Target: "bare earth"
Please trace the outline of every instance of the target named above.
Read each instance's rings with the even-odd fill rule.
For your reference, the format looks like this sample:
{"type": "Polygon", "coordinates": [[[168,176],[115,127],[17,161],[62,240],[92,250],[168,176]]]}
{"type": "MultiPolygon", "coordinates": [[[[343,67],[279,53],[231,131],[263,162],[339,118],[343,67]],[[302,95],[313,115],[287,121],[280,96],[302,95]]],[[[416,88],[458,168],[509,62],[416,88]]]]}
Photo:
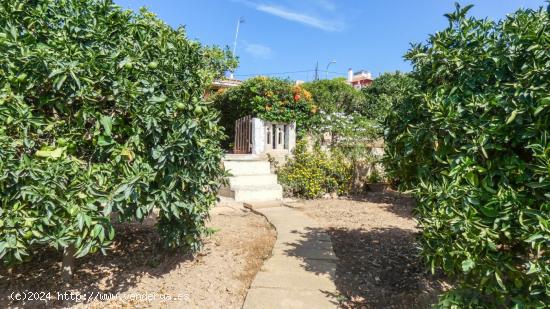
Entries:
{"type": "Polygon", "coordinates": [[[330,235],[338,260],[335,282],[340,295],[340,305],[344,308],[427,308],[437,300],[437,295],[449,286],[441,275],[432,276],[426,269],[420,257],[415,239],[418,232],[412,215],[413,201],[394,192],[372,192],[355,199],[315,200],[296,203],[295,206],[319,222],[330,235]]]}
{"type": "Polygon", "coordinates": [[[218,231],[206,241],[204,249],[194,257],[188,254],[168,252],[157,247],[158,237],[153,227],[134,224],[119,226],[113,250],[106,256],[97,254],[77,260],[77,269],[74,280],[71,286],[64,287],[59,278],[61,256],[56,251],[42,251],[31,262],[10,270],[0,267],[0,307],[34,307],[141,308],[241,308],[248,288],[264,260],[269,257],[276,237],[275,231],[263,217],[244,210],[237,210],[214,215],[209,225],[218,231]],[[10,293],[23,291],[42,292],[50,292],[53,299],[48,303],[39,301],[21,302],[9,301],[10,293]],[[58,301],[58,292],[85,295],[94,297],[110,293],[119,294],[126,299],[97,300],[82,302],[76,300],[58,301]]]}

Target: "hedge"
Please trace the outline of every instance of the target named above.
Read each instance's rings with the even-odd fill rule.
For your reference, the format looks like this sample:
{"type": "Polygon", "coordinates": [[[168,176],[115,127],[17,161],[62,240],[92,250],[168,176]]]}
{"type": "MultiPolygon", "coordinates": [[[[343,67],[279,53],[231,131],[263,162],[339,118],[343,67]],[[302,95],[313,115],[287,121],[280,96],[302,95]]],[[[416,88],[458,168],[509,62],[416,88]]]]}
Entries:
{"type": "Polygon", "coordinates": [[[439,307],[468,308],[544,308],[550,303],[550,146],[549,142],[550,124],[550,19],[547,10],[520,10],[498,22],[467,17],[469,6],[463,9],[458,6],[454,13],[448,14],[449,27],[429,37],[428,43],[415,45],[406,56],[413,64],[413,77],[419,82],[420,92],[395,107],[387,120],[386,148],[386,167],[391,177],[415,192],[418,200],[417,212],[422,233],[423,254],[433,269],[440,267],[456,281],[456,285],[440,299],[439,307]]]}
{"type": "Polygon", "coordinates": [[[3,1],[0,8],[0,176],[0,258],[8,264],[29,260],[37,248],[48,246],[61,250],[76,249],[76,258],[99,250],[106,252],[115,234],[110,214],[116,210],[122,220],[142,220],[155,209],[160,210],[158,229],[165,246],[196,249],[201,245],[200,238],[208,231],[203,222],[208,218],[208,210],[215,202],[217,189],[224,173],[219,163],[223,153],[219,144],[224,135],[217,123],[218,113],[200,99],[210,82],[235,64],[226,51],[202,46],[198,42],[187,39],[183,28],[173,29],[145,10],[138,13],[123,10],[108,0],[52,0],[36,1],[14,0],[3,1]]]}

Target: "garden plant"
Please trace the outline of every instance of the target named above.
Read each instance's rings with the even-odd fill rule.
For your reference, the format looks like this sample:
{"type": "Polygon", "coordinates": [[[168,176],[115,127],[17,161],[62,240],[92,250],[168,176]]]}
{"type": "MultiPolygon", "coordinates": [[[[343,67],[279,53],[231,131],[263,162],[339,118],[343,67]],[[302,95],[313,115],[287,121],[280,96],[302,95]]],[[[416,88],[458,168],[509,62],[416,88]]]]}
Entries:
{"type": "MultiPolygon", "coordinates": [[[[228,137],[234,136],[235,124],[235,120],[245,116],[250,116],[257,117],[265,121],[289,123],[296,122],[298,130],[303,132],[316,117],[319,108],[313,104],[311,94],[299,85],[293,85],[290,81],[276,78],[270,78],[263,76],[247,79],[241,85],[221,91],[215,95],[214,100],[216,107],[220,110],[221,116],[220,124],[226,129],[226,133],[228,137]]],[[[226,140],[223,146],[228,147],[230,140],[226,140]]]]}
{"type": "Polygon", "coordinates": [[[455,280],[454,287],[440,298],[439,306],[445,308],[546,308],[550,302],[550,93],[550,19],[548,10],[520,10],[498,22],[467,17],[470,6],[462,8],[457,5],[456,12],[447,15],[449,27],[431,36],[426,43],[414,45],[405,57],[413,63],[412,77],[418,82],[419,90],[393,107],[386,123],[386,167],[390,177],[404,189],[411,189],[417,197],[417,213],[422,233],[421,239],[423,254],[432,269],[440,268],[455,280]]]}
{"type": "Polygon", "coordinates": [[[183,28],[174,29],[143,9],[139,14],[123,10],[108,0],[49,0],[39,1],[13,0],[0,3],[0,158],[0,258],[6,265],[31,260],[34,252],[46,246],[65,251],[65,258],[81,257],[99,250],[106,253],[115,235],[112,216],[113,211],[121,221],[142,220],[154,211],[158,211],[158,231],[166,247],[196,250],[201,244],[201,238],[208,231],[205,225],[209,208],[215,203],[217,190],[224,174],[220,161],[223,154],[219,144],[224,135],[217,121],[219,114],[201,99],[207,85],[236,64],[227,51],[204,46],[187,38],[183,28]]]}

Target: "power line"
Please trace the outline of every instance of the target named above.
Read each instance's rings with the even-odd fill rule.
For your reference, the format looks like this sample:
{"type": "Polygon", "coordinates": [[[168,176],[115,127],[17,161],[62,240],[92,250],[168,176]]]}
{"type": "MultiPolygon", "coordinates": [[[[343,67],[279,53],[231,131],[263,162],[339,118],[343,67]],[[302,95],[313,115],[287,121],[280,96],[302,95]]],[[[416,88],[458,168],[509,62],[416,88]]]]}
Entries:
{"type": "Polygon", "coordinates": [[[341,75],[345,75],[344,73],[324,70],[300,70],[302,71],[297,71],[279,72],[263,73],[243,74],[235,74],[235,76],[243,77],[256,76],[260,76],[279,75],[294,74],[305,73],[309,73],[314,72],[318,74],[320,72],[324,73],[341,75]]]}

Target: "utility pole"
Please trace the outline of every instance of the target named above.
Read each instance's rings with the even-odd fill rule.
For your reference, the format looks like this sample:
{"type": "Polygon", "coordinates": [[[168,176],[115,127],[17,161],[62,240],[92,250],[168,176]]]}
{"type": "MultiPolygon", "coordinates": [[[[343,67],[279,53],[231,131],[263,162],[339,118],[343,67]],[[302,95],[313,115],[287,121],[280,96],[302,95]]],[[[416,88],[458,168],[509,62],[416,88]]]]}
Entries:
{"type": "Polygon", "coordinates": [[[315,81],[319,80],[319,71],[318,62],[317,60],[315,71],[314,79],[315,81]]]}
{"type": "MultiPolygon", "coordinates": [[[[241,16],[238,20],[237,24],[235,37],[233,47],[233,51],[232,55],[234,59],[235,58],[236,52],[237,42],[240,28],[240,24],[244,23],[245,21],[244,17],[241,16]]],[[[233,72],[230,73],[230,78],[233,79],[233,72]]]]}

